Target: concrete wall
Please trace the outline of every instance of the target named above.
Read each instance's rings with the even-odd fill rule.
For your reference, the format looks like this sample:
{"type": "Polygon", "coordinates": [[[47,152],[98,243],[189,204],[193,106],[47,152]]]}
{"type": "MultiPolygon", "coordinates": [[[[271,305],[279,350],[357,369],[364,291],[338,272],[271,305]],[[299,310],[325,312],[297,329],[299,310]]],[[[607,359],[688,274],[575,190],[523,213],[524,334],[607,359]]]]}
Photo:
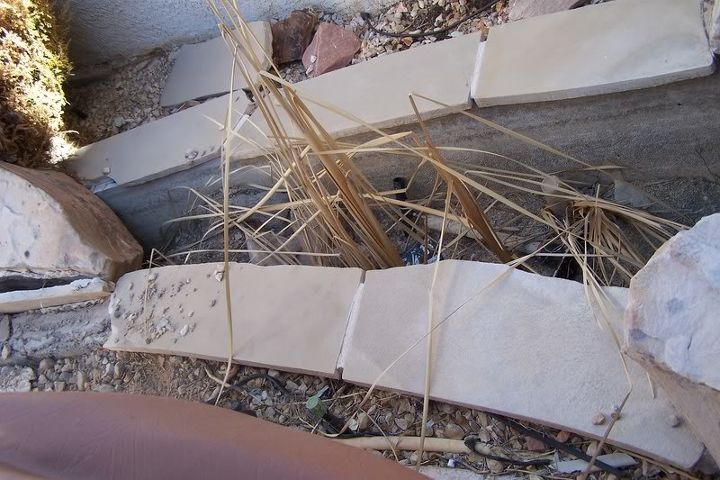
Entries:
{"type": "MultiPolygon", "coordinates": [[[[68,6],[71,18],[71,55],[77,65],[91,65],[115,58],[137,55],[168,44],[181,43],[213,37],[217,34],[216,20],[204,0],[59,0],[60,5],[68,6]]],[[[391,4],[392,0],[238,0],[246,20],[261,20],[284,19],[291,10],[314,6],[329,12],[354,14],[360,11],[375,11],[384,5],[391,4]]]]}

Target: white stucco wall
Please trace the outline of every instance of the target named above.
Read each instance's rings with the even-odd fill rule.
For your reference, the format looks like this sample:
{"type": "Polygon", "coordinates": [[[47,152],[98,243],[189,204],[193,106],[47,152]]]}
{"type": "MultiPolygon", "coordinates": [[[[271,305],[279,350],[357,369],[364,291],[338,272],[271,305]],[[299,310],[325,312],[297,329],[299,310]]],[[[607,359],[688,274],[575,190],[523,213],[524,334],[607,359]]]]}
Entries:
{"type": "MultiPolygon", "coordinates": [[[[71,19],[71,55],[76,63],[82,65],[94,64],[118,57],[137,55],[168,44],[192,41],[211,37],[217,34],[216,20],[208,8],[205,0],[59,0],[69,7],[71,19]]],[[[291,10],[314,6],[329,12],[356,13],[363,10],[373,12],[382,6],[390,4],[392,0],[238,0],[246,20],[261,20],[284,19],[291,10]]]]}

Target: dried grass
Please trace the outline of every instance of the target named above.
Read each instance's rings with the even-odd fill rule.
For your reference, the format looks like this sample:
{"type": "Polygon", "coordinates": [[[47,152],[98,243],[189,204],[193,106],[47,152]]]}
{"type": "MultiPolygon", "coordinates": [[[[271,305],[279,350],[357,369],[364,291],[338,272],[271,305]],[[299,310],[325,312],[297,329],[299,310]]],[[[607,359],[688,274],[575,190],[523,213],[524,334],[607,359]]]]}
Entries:
{"type": "MultiPolygon", "coordinates": [[[[533,269],[530,263],[541,255],[566,257],[578,265],[589,302],[594,306],[600,326],[614,339],[621,363],[620,337],[611,324],[619,313],[602,288],[607,285],[626,284],[654,250],[684,226],[637,209],[629,208],[595,195],[584,194],[575,185],[518,160],[478,149],[435,146],[415,105],[414,96],[450,108],[426,96],[411,94],[409,100],[416,113],[423,136],[402,133],[390,135],[320,100],[301,95],[275,72],[263,72],[254,47],[258,44],[232,0],[208,0],[220,23],[221,32],[235,56],[237,69],[245,77],[268,128],[268,139],[274,147],[265,153],[277,182],[254,207],[243,207],[219,204],[198,193],[208,213],[189,216],[179,220],[206,218],[214,221],[211,231],[224,227],[226,240],[229,226],[239,228],[256,249],[287,263],[301,263],[295,244],[306,254],[304,262],[315,265],[352,266],[367,269],[401,266],[400,250],[390,237],[439,246],[435,254],[451,258],[459,239],[468,234],[509,268],[443,319],[435,321],[433,309],[434,288],[430,289],[428,332],[402,352],[378,377],[356,409],[360,410],[380,380],[395,364],[425,340],[427,347],[423,423],[418,458],[422,458],[431,377],[433,333],[479,293],[492,287],[514,268],[533,269]],[[384,192],[377,191],[364,176],[355,159],[366,151],[391,156],[394,161],[408,160],[417,166],[406,187],[384,192]],[[309,104],[319,106],[357,122],[376,134],[376,138],[359,146],[333,139],[313,115],[309,104]],[[520,220],[537,228],[540,246],[527,255],[513,250],[503,239],[505,226],[520,220]],[[495,156],[514,165],[513,171],[494,168],[465,169],[445,159],[443,153],[458,152],[495,156]],[[427,197],[409,200],[405,196],[422,168],[431,168],[435,179],[427,197]],[[539,198],[544,207],[534,210],[513,200],[513,193],[539,198]],[[428,215],[442,219],[438,242],[426,227],[428,215]],[[448,221],[459,232],[452,241],[445,243],[448,221]],[[504,225],[493,225],[491,211],[511,220],[504,225]],[[268,201],[282,191],[289,200],[276,205],[268,201]],[[556,183],[552,192],[542,188],[548,179],[556,183]],[[278,218],[285,223],[280,230],[269,227],[278,218]],[[560,252],[548,249],[553,242],[563,246],[560,252]],[[250,77],[260,72],[260,81],[253,85],[250,77]],[[437,208],[444,197],[444,209],[437,208]],[[490,205],[482,209],[481,201],[490,205]],[[626,231],[634,232],[632,240],[626,231]]],[[[606,175],[605,167],[597,167],[469,112],[458,111],[487,128],[491,128],[520,141],[573,162],[580,168],[606,175]]],[[[233,121],[224,124],[227,135],[226,147],[236,140],[247,141],[238,132],[233,121]]],[[[633,388],[626,369],[629,393],[618,403],[623,406],[633,388]]],[[[609,434],[614,422],[609,425],[604,438],[609,434]]],[[[225,244],[226,257],[232,246],[225,244]]]]}
{"type": "Polygon", "coordinates": [[[57,19],[48,0],[0,0],[0,160],[10,162],[29,167],[38,167],[48,164],[52,138],[63,129],[62,112],[65,102],[63,83],[70,70],[67,52],[66,32],[63,22],[57,19]]]}

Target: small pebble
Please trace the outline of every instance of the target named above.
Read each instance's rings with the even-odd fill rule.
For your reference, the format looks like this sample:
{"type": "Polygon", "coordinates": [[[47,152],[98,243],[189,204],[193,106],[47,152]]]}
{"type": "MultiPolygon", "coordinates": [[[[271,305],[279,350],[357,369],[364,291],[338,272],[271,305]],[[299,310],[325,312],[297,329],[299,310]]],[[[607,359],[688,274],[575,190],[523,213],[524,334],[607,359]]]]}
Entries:
{"type": "Polygon", "coordinates": [[[598,413],[592,417],[592,421],[593,425],[602,425],[606,422],[606,418],[604,414],[602,413],[598,413]]]}

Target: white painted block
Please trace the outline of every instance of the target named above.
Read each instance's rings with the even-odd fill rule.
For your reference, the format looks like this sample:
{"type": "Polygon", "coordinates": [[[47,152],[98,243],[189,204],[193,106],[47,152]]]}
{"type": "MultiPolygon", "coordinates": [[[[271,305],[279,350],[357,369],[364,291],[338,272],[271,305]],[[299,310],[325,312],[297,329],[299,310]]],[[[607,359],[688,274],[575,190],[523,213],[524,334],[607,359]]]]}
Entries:
{"type": "MultiPolygon", "coordinates": [[[[224,125],[229,103],[229,96],[225,95],[122,133],[81,148],[73,157],[65,162],[69,170],[84,182],[98,182],[105,178],[113,179],[118,185],[125,185],[141,183],[185,169],[219,156],[221,146],[226,134],[209,118],[224,125]]],[[[250,103],[243,92],[236,92],[234,96],[234,119],[239,119],[250,103]]]]}
{"type": "MultiPolygon", "coordinates": [[[[608,414],[623,400],[628,388],[618,349],[607,332],[601,330],[586,299],[582,284],[571,281],[544,277],[512,270],[503,265],[444,260],[440,267],[435,293],[435,323],[449,319],[436,330],[432,368],[431,398],[530,420],[598,438],[603,436],[606,426],[595,426],[591,420],[599,411],[608,414]]],[[[428,328],[428,300],[434,264],[367,272],[353,330],[348,332],[342,367],[344,380],[365,385],[373,384],[384,370],[412,345],[417,345],[386,374],[379,378],[379,387],[420,395],[424,392],[426,342],[423,338],[428,328]]],[[[703,448],[685,424],[673,428],[669,422],[674,412],[662,390],[653,398],[644,370],[629,360],[634,390],[609,438],[609,442],[688,469],[700,458],[703,448]]],[[[613,288],[606,290],[616,305],[616,328],[620,332],[626,289],[613,288]]]]}
{"type": "MultiPolygon", "coordinates": [[[[362,277],[360,269],[295,266],[279,266],[265,267],[233,263],[230,267],[233,320],[234,359],[241,363],[335,377],[337,363],[353,301],[362,277]]],[[[192,356],[223,361],[228,355],[228,331],[222,269],[222,264],[200,264],[196,265],[172,266],[134,272],[121,277],[111,301],[112,332],[105,346],[110,349],[192,356]],[[145,298],[146,285],[150,285],[146,303],[145,298]]]]}
{"type": "MultiPolygon", "coordinates": [[[[225,41],[222,37],[218,37],[201,43],[184,45],[180,49],[161,96],[161,106],[168,106],[176,105],[190,100],[206,98],[211,96],[228,93],[232,72],[234,58],[225,41]]],[[[264,60],[263,64],[265,69],[269,68],[272,55],[272,34],[269,22],[249,22],[250,30],[258,42],[254,49],[256,55],[264,60]]],[[[248,85],[237,67],[234,79],[234,90],[247,89],[248,85]]],[[[252,74],[252,81],[256,82],[259,74],[252,74]]]]}
{"type": "MultiPolygon", "coordinates": [[[[446,107],[415,97],[418,109],[425,119],[441,116],[455,109],[465,109],[470,107],[469,91],[476,50],[484,48],[480,41],[480,35],[476,33],[379,57],[307,80],[294,85],[300,97],[304,99],[311,112],[332,137],[339,138],[369,131],[363,124],[338,114],[326,108],[312,103],[309,99],[317,100],[352,115],[377,128],[387,128],[415,122],[415,116],[408,98],[409,93],[418,93],[450,106],[446,107]]],[[[237,140],[231,150],[233,159],[253,158],[261,154],[262,148],[269,148],[271,144],[265,136],[270,134],[261,111],[257,109],[250,118],[251,122],[244,126],[239,133],[257,143],[259,147],[237,140]]],[[[300,134],[284,112],[280,112],[281,121],[290,136],[300,134]]]]}
{"type": "Polygon", "coordinates": [[[478,63],[472,85],[472,96],[479,106],[547,101],[645,88],[707,75],[713,72],[713,60],[704,26],[700,0],[615,0],[610,2],[528,19],[518,22],[493,27],[478,63]]]}

